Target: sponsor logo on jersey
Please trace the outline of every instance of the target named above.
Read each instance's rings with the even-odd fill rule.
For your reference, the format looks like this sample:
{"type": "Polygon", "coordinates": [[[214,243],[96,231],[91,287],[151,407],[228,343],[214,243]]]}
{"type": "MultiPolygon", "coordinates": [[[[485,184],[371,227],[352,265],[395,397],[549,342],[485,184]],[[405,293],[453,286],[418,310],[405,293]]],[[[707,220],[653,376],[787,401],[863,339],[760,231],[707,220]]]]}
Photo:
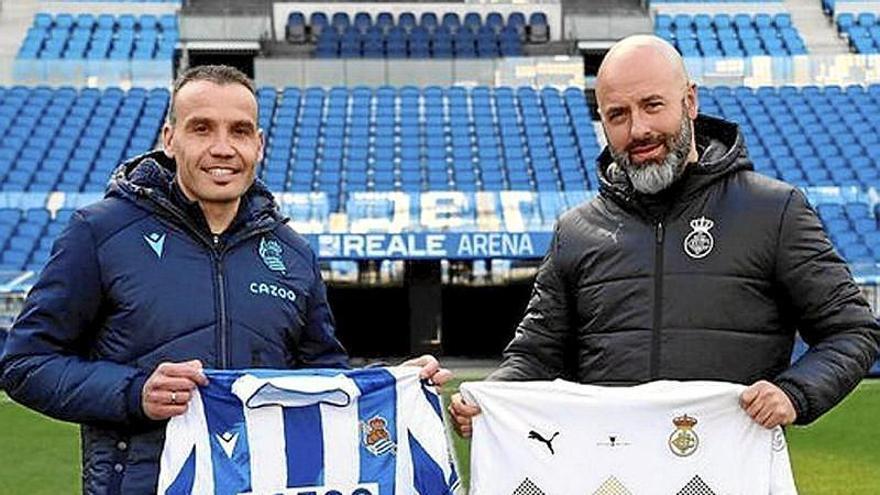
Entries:
{"type": "Polygon", "coordinates": [[[261,258],[266,267],[271,271],[276,272],[285,272],[286,268],[281,257],[283,252],[281,244],[276,240],[268,238],[264,236],[261,239],[258,251],[261,258]]]}
{"type": "Polygon", "coordinates": [[[701,259],[707,256],[712,250],[714,246],[714,239],[712,235],[709,231],[714,225],[713,221],[705,217],[701,217],[690,221],[690,225],[693,230],[684,238],[684,250],[687,255],[694,259],[701,259]]]}
{"type": "Polygon", "coordinates": [[[631,445],[631,443],[622,439],[619,434],[614,433],[606,435],[607,441],[601,441],[596,443],[597,446],[601,446],[615,448],[627,446],[631,445]]]}
{"type": "Polygon", "coordinates": [[[270,283],[260,282],[251,282],[248,287],[250,292],[255,295],[264,295],[286,300],[292,302],[296,301],[296,293],[291,289],[270,283]]]}
{"type": "MultiPolygon", "coordinates": [[[[278,490],[272,490],[272,495],[379,495],[379,491],[378,486],[374,483],[360,484],[354,487],[348,486],[330,486],[332,485],[289,488],[278,490]]],[[[240,495],[258,495],[254,493],[244,493],[240,495]]]]}
{"type": "Polygon", "coordinates": [[[542,443],[546,445],[552,455],[555,455],[555,452],[553,448],[552,443],[559,434],[559,432],[555,432],[548,438],[546,438],[542,435],[534,430],[530,430],[528,434],[528,439],[534,440],[542,443]]]}
{"type": "Polygon", "coordinates": [[[672,419],[675,429],[669,438],[668,444],[672,452],[679,457],[686,457],[692,455],[697,449],[699,445],[699,438],[694,429],[699,420],[686,414],[672,419]]]}
{"type": "Polygon", "coordinates": [[[362,423],[361,427],[363,439],[363,443],[366,449],[371,453],[378,456],[390,453],[396,455],[396,445],[392,439],[387,427],[387,420],[381,416],[374,416],[374,417],[362,423]]]}

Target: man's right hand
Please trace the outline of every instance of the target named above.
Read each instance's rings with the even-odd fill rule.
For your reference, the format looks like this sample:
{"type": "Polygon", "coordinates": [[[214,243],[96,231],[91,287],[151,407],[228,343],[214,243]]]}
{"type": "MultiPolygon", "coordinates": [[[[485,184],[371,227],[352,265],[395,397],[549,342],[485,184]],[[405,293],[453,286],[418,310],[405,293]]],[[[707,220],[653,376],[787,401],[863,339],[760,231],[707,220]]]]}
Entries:
{"type": "Polygon", "coordinates": [[[147,417],[154,420],[164,420],[184,413],[187,409],[193,391],[197,385],[207,385],[208,381],[202,371],[203,367],[199,359],[180,363],[167,362],[159,364],[144,384],[142,392],[142,408],[147,417]]]}
{"type": "Polygon", "coordinates": [[[482,412],[478,406],[465,403],[460,393],[455,393],[451,398],[451,402],[448,409],[453,419],[453,425],[457,433],[464,438],[470,438],[472,434],[472,418],[482,412]]]}

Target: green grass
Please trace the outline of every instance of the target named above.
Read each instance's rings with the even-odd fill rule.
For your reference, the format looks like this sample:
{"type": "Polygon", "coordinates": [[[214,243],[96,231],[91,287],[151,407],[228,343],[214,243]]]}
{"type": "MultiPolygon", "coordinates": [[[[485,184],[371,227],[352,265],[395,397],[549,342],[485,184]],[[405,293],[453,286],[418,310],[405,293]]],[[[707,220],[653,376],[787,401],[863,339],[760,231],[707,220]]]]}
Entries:
{"type": "Polygon", "coordinates": [[[880,493],[880,380],[864,381],[855,392],[829,413],[808,427],[789,429],[788,436],[791,458],[797,484],[801,495],[875,495],[880,493]]]}
{"type": "MultiPolygon", "coordinates": [[[[834,410],[809,427],[788,429],[788,438],[795,476],[801,495],[880,495],[880,379],[863,382],[852,395],[834,410]]],[[[48,419],[14,404],[0,392],[0,494],[70,494],[79,492],[79,435],[75,426],[48,419]]],[[[469,478],[469,444],[453,434],[453,442],[464,484],[469,478]]],[[[463,379],[475,379],[479,376],[461,377],[445,388],[443,397],[447,398],[463,379]]]]}
{"type": "Polygon", "coordinates": [[[80,482],[79,428],[75,425],[53,420],[15,404],[4,394],[0,391],[0,494],[43,494],[50,495],[79,493],[80,482]]]}

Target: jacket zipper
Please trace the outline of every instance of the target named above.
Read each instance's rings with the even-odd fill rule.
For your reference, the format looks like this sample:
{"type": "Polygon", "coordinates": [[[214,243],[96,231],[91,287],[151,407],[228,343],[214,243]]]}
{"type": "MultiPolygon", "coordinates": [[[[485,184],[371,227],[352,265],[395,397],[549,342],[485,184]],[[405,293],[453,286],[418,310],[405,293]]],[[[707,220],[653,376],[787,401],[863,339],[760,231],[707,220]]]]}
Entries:
{"type": "Polygon", "coordinates": [[[227,337],[228,331],[227,326],[226,305],[225,284],[223,270],[222,254],[220,254],[219,235],[213,235],[213,247],[216,273],[217,275],[218,302],[219,310],[218,321],[219,335],[218,342],[219,348],[218,353],[220,368],[225,370],[229,365],[228,346],[227,337]]]}
{"type": "Polygon", "coordinates": [[[219,333],[218,344],[219,347],[218,352],[220,369],[224,369],[228,368],[231,361],[228,345],[229,333],[226,303],[225,282],[223,263],[223,257],[228,247],[241,242],[251,237],[270,231],[274,228],[275,224],[271,226],[259,228],[252,230],[237,238],[233,238],[221,247],[219,235],[212,235],[212,252],[215,262],[217,290],[219,300],[218,305],[219,309],[218,322],[219,333]]]}
{"type": "Polygon", "coordinates": [[[231,360],[229,355],[228,342],[228,322],[226,305],[225,280],[223,266],[223,256],[229,248],[254,236],[269,232],[277,226],[279,222],[272,222],[271,225],[262,226],[230,238],[226,244],[221,247],[219,235],[212,234],[210,240],[195,226],[174,206],[152,195],[144,193],[144,195],[173,215],[186,227],[192,232],[194,236],[208,246],[215,265],[219,312],[218,319],[218,326],[219,334],[217,351],[220,369],[227,369],[231,360]]]}
{"type": "Polygon", "coordinates": [[[652,340],[650,360],[650,379],[655,381],[658,377],[659,371],[661,344],[662,304],[663,292],[663,260],[664,226],[662,220],[656,223],[655,230],[655,274],[654,301],[653,324],[652,340]]]}

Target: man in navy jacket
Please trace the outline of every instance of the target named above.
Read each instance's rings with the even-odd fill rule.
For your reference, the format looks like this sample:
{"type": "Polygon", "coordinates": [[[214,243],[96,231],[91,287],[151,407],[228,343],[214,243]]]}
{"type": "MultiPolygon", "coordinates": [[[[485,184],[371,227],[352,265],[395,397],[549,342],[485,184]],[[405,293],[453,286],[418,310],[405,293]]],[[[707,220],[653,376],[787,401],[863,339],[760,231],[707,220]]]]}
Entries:
{"type": "MultiPolygon", "coordinates": [[[[268,190],[254,175],[263,153],[263,133],[257,126],[257,106],[253,83],[239,71],[228,67],[210,66],[188,70],[175,82],[168,120],[163,130],[164,151],[148,153],[118,167],[104,200],[77,211],[55,244],[49,261],[14,324],[0,362],[0,382],[14,400],[50,416],[82,424],[83,491],[88,494],[155,493],[165,420],[185,411],[193,388],[206,382],[201,367],[222,368],[347,367],[347,354],[334,335],[334,325],[315,255],[306,242],[284,223],[268,190]]],[[[431,356],[404,363],[423,367],[422,376],[441,384],[451,376],[431,356]]]]}

